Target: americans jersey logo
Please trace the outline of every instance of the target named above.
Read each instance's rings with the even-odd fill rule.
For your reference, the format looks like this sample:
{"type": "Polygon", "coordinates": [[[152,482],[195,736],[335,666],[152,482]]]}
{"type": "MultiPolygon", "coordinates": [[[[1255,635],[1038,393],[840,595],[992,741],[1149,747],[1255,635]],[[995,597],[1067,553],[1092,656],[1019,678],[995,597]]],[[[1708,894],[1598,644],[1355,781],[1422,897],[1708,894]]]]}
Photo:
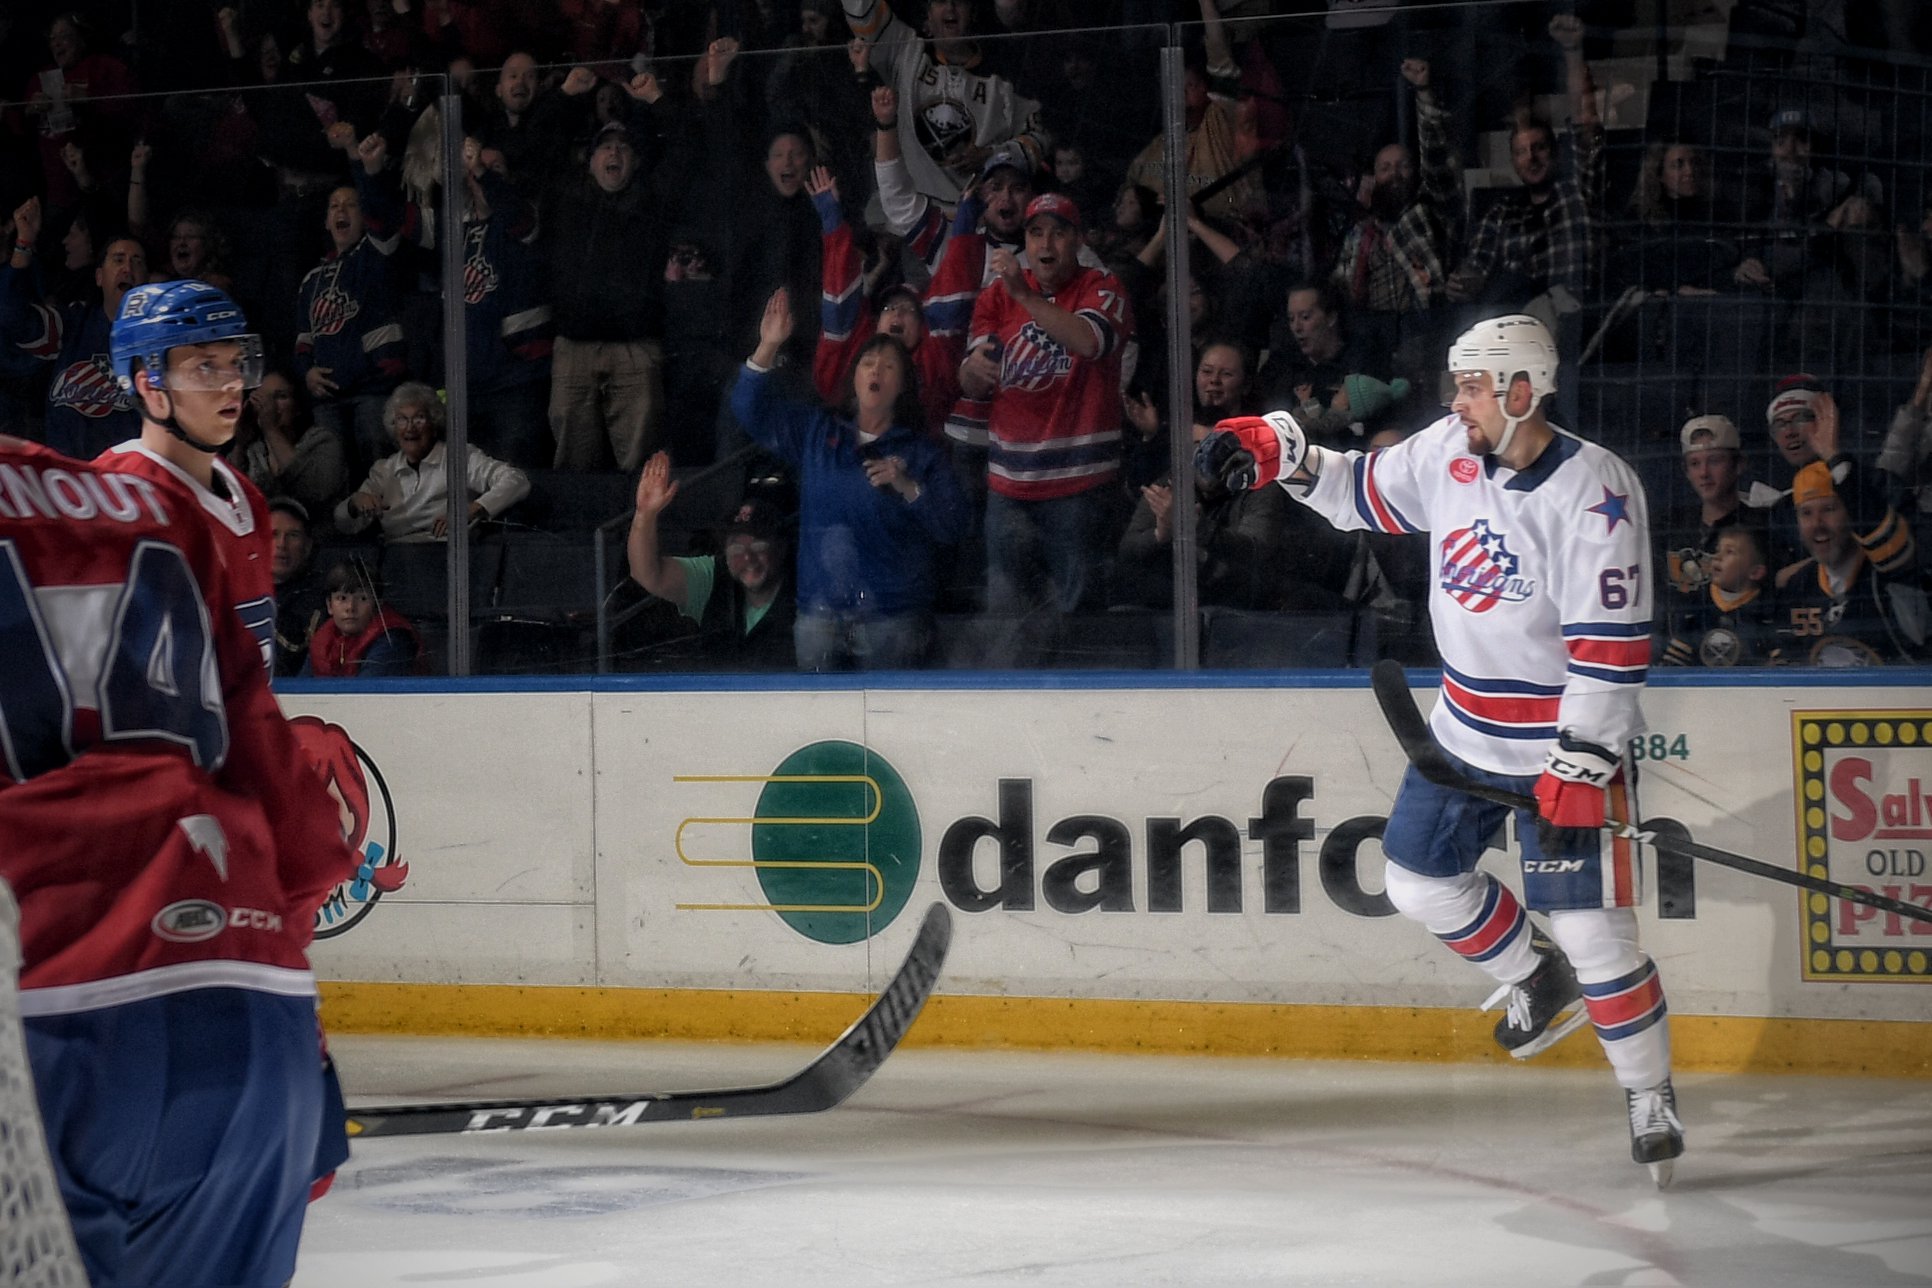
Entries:
{"type": "Polygon", "coordinates": [[[464,299],[466,305],[476,305],[497,288],[499,281],[495,268],[484,252],[484,240],[488,230],[488,225],[477,225],[469,234],[470,253],[464,262],[464,299]]]}
{"type": "Polygon", "coordinates": [[[1066,350],[1037,324],[1029,322],[1016,335],[1003,356],[1001,378],[1003,386],[1037,392],[1067,374],[1071,366],[1071,360],[1066,350]]]}
{"type": "Polygon", "coordinates": [[[67,408],[89,418],[101,418],[133,406],[121,389],[106,355],[96,355],[90,358],[73,363],[57,375],[48,396],[48,406],[67,408]]]}
{"type": "Polygon", "coordinates": [[[340,265],[339,261],[327,267],[327,284],[315,297],[310,309],[311,332],[317,336],[338,335],[360,311],[360,302],[339,287],[340,265]]]}
{"type": "Polygon", "coordinates": [[[1506,547],[1506,535],[1493,529],[1487,519],[1478,519],[1468,526],[1449,533],[1442,541],[1439,580],[1440,588],[1466,610],[1477,613],[1490,611],[1500,603],[1517,603],[1529,600],[1536,590],[1535,579],[1520,577],[1520,559],[1506,547]]]}

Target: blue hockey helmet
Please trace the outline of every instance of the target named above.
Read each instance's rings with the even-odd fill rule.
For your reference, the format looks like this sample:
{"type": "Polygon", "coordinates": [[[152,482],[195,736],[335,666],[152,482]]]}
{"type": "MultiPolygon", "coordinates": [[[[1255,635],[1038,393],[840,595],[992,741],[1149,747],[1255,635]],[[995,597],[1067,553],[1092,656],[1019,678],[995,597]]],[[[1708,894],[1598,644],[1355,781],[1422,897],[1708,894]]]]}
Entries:
{"type": "MultiPolygon", "coordinates": [[[[265,363],[260,337],[250,330],[241,309],[227,293],[205,282],[189,279],[137,287],[127,292],[110,332],[110,359],[114,375],[124,391],[133,394],[136,364],[148,370],[150,387],[167,389],[165,355],[170,348],[236,339],[242,345],[240,374],[245,388],[260,384],[265,363]]],[[[224,381],[210,385],[180,386],[219,388],[224,381]]]]}

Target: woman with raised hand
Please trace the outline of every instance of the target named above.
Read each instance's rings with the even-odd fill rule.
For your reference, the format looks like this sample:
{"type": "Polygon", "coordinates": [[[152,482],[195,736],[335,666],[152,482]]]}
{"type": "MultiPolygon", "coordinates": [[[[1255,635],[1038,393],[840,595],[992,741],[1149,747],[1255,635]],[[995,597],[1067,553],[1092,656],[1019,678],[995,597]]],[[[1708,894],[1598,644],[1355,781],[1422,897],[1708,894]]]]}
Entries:
{"type": "Polygon", "coordinates": [[[926,434],[915,367],[898,339],[882,333],[867,341],[854,360],[839,410],[788,396],[772,372],[794,326],[788,291],[781,288],[769,298],[760,323],[760,338],[731,394],[733,413],[751,436],[791,467],[801,495],[797,566],[798,613],[795,637],[798,666],[807,671],[908,668],[923,665],[929,649],[941,551],[965,534],[966,500],[944,449],[926,434]]]}

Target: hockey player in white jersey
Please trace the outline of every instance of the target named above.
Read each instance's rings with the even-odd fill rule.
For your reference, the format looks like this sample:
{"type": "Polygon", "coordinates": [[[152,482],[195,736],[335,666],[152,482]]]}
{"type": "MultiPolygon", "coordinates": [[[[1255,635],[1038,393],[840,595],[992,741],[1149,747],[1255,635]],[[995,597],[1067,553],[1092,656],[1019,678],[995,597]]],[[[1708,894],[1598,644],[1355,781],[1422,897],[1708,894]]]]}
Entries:
{"type": "Polygon", "coordinates": [[[1536,798],[1538,809],[1517,816],[1525,904],[1548,917],[1549,939],[1538,934],[1512,890],[1475,867],[1507,808],[1424,780],[1412,767],[1401,784],[1383,839],[1390,901],[1501,985],[1486,1007],[1504,1003],[1495,1039],[1519,1058],[1534,1054],[1590,1020],[1626,1095],[1633,1154],[1663,1185],[1684,1144],[1671,1083],[1666,1007],[1656,968],[1636,942],[1641,873],[1635,845],[1601,831],[1606,819],[1635,821],[1634,773],[1623,751],[1643,726],[1639,702],[1649,657],[1652,597],[1646,501],[1634,472],[1614,454],[1548,423],[1542,406],[1555,387],[1558,353],[1543,323],[1521,314],[1482,321],[1455,341],[1447,363],[1456,388],[1449,415],[1394,446],[1367,453],[1314,446],[1287,412],[1223,421],[1196,449],[1200,472],[1237,490],[1276,483],[1341,529],[1426,534],[1435,547],[1430,612],[1443,665],[1441,697],[1430,718],[1430,733],[1469,779],[1536,798]]]}

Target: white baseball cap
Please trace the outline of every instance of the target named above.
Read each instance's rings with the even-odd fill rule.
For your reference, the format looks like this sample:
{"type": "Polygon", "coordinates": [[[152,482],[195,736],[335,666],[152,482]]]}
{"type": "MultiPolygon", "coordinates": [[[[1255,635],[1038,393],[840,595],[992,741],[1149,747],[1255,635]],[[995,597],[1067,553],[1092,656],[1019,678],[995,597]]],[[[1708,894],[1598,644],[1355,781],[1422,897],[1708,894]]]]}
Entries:
{"type": "Polygon", "coordinates": [[[1721,415],[1703,415],[1689,419],[1682,428],[1680,438],[1683,453],[1712,449],[1741,450],[1741,434],[1732,421],[1721,415]]]}

